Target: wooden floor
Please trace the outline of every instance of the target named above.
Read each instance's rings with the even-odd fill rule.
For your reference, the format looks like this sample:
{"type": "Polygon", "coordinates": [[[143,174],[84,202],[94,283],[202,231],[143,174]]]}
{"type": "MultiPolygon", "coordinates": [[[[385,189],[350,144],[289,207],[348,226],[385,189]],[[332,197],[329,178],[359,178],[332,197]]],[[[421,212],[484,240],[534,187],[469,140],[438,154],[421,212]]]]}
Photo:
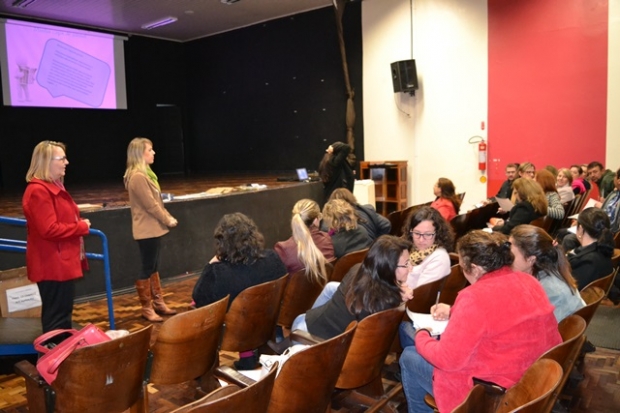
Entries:
{"type": "MultiPolygon", "coordinates": [[[[581,381],[576,389],[570,390],[569,395],[573,398],[571,412],[580,413],[605,413],[620,412],[620,351],[599,348],[596,352],[587,355],[585,361],[585,379],[581,381]]],[[[157,386],[149,385],[150,412],[166,413],[194,399],[192,382],[181,385],[157,386]]],[[[23,379],[12,374],[0,375],[0,413],[20,413],[28,411],[24,383],[23,379]]],[[[140,305],[134,292],[113,297],[117,329],[138,330],[149,323],[140,317],[140,305]]],[[[186,311],[191,300],[191,293],[197,278],[197,273],[175,278],[164,285],[165,298],[169,306],[179,311],[186,311]]],[[[81,324],[93,323],[104,329],[108,329],[107,306],[105,299],[97,301],[75,304],[73,320],[81,324]]],[[[396,384],[393,374],[398,368],[395,354],[389,354],[383,374],[384,387],[388,390],[396,384]]],[[[237,357],[236,353],[221,352],[220,361],[222,365],[230,365],[237,357]]],[[[399,412],[406,412],[406,404],[401,394],[396,403],[399,412]]],[[[161,324],[154,323],[154,339],[161,324]]],[[[345,408],[336,412],[345,413],[345,408]]]]}

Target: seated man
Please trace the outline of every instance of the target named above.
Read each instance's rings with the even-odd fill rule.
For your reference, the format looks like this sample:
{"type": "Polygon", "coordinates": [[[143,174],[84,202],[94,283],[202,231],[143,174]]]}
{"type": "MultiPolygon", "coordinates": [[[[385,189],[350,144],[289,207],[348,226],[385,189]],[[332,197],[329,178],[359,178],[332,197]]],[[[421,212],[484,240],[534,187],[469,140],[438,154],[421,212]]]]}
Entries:
{"type": "Polygon", "coordinates": [[[587,165],[587,171],[590,181],[595,182],[599,189],[600,197],[599,201],[602,201],[613,191],[614,187],[614,178],[615,174],[609,169],[605,170],[602,164],[598,161],[594,161],[587,165]]]}
{"type": "Polygon", "coordinates": [[[494,202],[496,198],[510,198],[512,194],[512,185],[514,180],[517,176],[517,170],[520,164],[514,163],[510,163],[505,167],[506,180],[502,184],[496,196],[487,201],[486,203],[494,202]]]}

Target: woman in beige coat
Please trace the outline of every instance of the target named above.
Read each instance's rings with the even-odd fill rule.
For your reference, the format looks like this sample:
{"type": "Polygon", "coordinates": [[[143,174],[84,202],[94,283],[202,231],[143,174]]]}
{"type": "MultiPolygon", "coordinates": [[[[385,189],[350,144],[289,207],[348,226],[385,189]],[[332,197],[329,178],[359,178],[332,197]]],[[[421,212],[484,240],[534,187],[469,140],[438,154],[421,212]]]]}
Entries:
{"type": "Polygon", "coordinates": [[[161,237],[169,232],[168,227],[176,227],[177,221],[164,207],[157,177],[150,167],[154,160],[155,151],[150,140],[145,138],[134,138],[130,143],[127,150],[127,167],[124,177],[125,186],[129,193],[132,221],[132,230],[134,239],[138,242],[142,264],[139,278],[136,282],[136,287],[142,308],[142,316],[150,322],[160,322],[164,320],[158,315],[173,315],[177,312],[167,307],[163,299],[158,269],[159,256],[161,243],[161,237]]]}

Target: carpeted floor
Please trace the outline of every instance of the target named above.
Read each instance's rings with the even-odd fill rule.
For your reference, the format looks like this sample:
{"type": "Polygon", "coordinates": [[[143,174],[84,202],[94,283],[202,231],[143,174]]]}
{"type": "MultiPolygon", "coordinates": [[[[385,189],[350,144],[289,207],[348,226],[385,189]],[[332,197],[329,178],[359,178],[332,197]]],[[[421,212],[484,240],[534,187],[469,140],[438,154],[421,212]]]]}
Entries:
{"type": "Polygon", "coordinates": [[[609,349],[620,350],[620,308],[616,307],[599,306],[586,331],[586,335],[591,343],[598,347],[601,347],[609,349]]]}

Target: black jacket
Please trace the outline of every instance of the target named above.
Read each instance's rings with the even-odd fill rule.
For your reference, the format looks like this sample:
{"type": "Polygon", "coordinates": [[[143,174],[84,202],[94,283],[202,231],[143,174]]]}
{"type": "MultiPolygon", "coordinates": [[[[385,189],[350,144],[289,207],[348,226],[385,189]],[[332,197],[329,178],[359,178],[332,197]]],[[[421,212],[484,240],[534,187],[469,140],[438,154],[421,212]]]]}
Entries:
{"type": "Polygon", "coordinates": [[[579,247],[567,255],[572,268],[572,274],[578,284],[578,289],[581,290],[591,282],[610,274],[613,268],[610,254],[608,250],[600,246],[596,242],[584,247],[579,247]]]}
{"type": "Polygon", "coordinates": [[[542,216],[542,215],[535,211],[531,203],[526,201],[516,203],[510,211],[508,220],[504,224],[493,227],[493,231],[499,231],[507,235],[509,235],[512,229],[517,226],[523,224],[529,224],[534,220],[542,216]]]}

